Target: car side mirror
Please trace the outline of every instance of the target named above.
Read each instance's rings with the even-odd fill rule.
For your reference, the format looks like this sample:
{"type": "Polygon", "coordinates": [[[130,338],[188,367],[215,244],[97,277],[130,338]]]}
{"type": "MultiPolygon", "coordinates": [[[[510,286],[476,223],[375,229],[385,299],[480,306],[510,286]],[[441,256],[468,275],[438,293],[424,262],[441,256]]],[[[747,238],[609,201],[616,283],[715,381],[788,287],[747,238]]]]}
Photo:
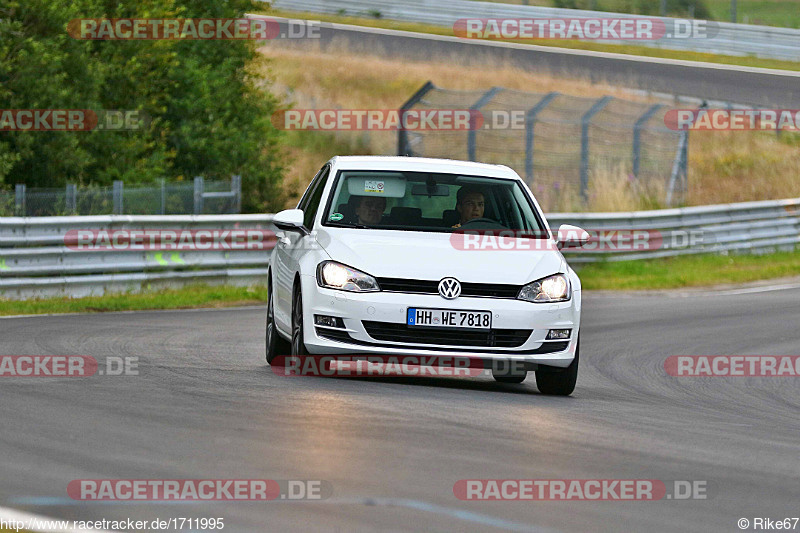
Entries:
{"type": "Polygon", "coordinates": [[[307,236],[310,233],[304,225],[304,212],[299,209],[288,209],[275,214],[272,221],[277,228],[286,231],[295,231],[307,236]]]}
{"type": "Polygon", "coordinates": [[[589,233],[581,228],[573,225],[564,224],[559,227],[557,233],[557,237],[556,241],[559,249],[568,248],[579,248],[586,244],[589,241],[590,237],[589,233]]]}

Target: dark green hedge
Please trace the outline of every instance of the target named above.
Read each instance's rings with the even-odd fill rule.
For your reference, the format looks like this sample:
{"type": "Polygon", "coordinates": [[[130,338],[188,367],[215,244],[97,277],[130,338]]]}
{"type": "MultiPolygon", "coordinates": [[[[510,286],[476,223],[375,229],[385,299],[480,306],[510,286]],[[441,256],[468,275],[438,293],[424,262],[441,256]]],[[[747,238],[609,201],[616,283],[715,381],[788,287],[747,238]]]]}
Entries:
{"type": "Polygon", "coordinates": [[[5,0],[0,3],[0,109],[129,109],[142,111],[154,119],[144,130],[124,132],[0,132],[0,187],[21,183],[38,187],[60,187],[67,183],[106,185],[119,178],[130,185],[153,182],[156,178],[190,179],[197,175],[225,180],[235,173],[243,177],[244,211],[269,211],[282,205],[277,184],[282,172],[277,154],[280,134],[269,122],[277,102],[250,72],[260,62],[254,41],[230,40],[196,41],[157,40],[147,41],[80,41],[67,35],[67,22],[81,18],[239,18],[254,7],[249,0],[139,0],[130,3],[113,0],[5,0]]]}

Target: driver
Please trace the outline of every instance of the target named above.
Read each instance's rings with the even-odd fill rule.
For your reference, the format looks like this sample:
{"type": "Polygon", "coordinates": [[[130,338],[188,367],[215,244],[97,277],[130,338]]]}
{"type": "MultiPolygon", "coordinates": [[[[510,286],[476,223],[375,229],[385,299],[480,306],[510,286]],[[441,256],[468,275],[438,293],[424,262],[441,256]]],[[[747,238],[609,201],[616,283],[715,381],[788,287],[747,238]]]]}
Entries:
{"type": "Polygon", "coordinates": [[[476,219],[483,218],[484,214],[485,204],[484,194],[479,188],[472,186],[463,186],[457,193],[457,198],[456,209],[460,217],[460,222],[452,227],[457,228],[470,221],[476,219]]]}
{"type": "Polygon", "coordinates": [[[387,204],[386,198],[374,196],[360,196],[357,202],[357,205],[354,211],[356,215],[359,224],[368,225],[375,225],[380,223],[387,204]]]}

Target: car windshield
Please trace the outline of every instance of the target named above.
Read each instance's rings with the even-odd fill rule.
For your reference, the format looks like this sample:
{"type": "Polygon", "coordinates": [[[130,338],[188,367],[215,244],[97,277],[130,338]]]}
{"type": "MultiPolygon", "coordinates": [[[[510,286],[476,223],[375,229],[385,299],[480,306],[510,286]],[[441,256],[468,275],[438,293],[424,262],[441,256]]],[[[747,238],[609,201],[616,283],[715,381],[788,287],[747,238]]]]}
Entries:
{"type": "Polygon", "coordinates": [[[517,180],[439,173],[384,171],[340,171],[334,186],[334,192],[323,217],[323,225],[330,226],[373,229],[436,232],[450,232],[462,230],[515,230],[521,236],[546,239],[548,235],[536,213],[532,203],[517,180]]]}

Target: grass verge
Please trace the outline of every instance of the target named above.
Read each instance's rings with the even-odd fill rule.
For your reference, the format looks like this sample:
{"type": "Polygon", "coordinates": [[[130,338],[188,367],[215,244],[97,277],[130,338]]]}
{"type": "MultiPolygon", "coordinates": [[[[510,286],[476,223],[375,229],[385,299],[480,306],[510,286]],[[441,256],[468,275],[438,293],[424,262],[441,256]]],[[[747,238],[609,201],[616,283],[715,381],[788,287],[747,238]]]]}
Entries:
{"type": "Polygon", "coordinates": [[[748,282],[800,275],[800,251],[793,252],[780,252],[762,255],[701,255],[638,261],[608,262],[583,265],[575,268],[581,279],[583,290],[651,290],[698,287],[704,287],[727,284],[739,284],[748,282]]]}
{"type": "MultiPolygon", "coordinates": [[[[608,44],[576,40],[550,40],[546,39],[526,40],[511,40],[497,39],[501,42],[512,42],[581,50],[616,53],[649,57],[704,62],[731,65],[796,71],[800,70],[800,62],[778,60],[748,56],[733,56],[666,49],[642,46],[608,44]]],[[[263,15],[289,18],[315,20],[323,22],[328,22],[440,35],[453,36],[453,28],[420,23],[398,21],[376,18],[290,11],[277,9],[271,9],[258,12],[263,15]]]]}
{"type": "Polygon", "coordinates": [[[0,316],[27,314],[73,313],[87,313],[121,311],[171,309],[216,308],[249,305],[265,304],[267,292],[264,286],[245,287],[225,286],[211,286],[198,284],[176,289],[149,291],[138,293],[119,293],[73,299],[64,297],[28,300],[23,301],[0,299],[0,316]]]}
{"type": "MultiPolygon", "coordinates": [[[[544,93],[558,91],[566,95],[598,98],[609,94],[624,100],[644,102],[652,101],[621,88],[587,79],[566,79],[517,68],[501,62],[490,68],[472,69],[469,76],[463,75],[468,66],[441,58],[436,61],[419,61],[371,56],[368,49],[359,54],[352,50],[328,51],[288,48],[273,43],[260,49],[270,62],[259,73],[266,79],[274,80],[275,94],[282,94],[286,104],[299,109],[396,109],[428,80],[443,88],[462,91],[484,90],[494,85],[513,90],[544,93]]],[[[689,181],[684,205],[702,205],[800,197],[800,133],[783,132],[779,137],[775,133],[755,131],[698,131],[691,134],[689,141],[689,181]]],[[[540,173],[531,188],[546,212],[588,211],[592,212],[645,210],[666,207],[664,191],[656,187],[666,185],[668,174],[643,185],[630,179],[632,169],[626,146],[617,144],[615,150],[623,149],[625,154],[608,152],[612,164],[601,161],[591,163],[589,200],[585,206],[576,190],[577,162],[566,160],[562,173],[540,173]]],[[[397,153],[397,134],[389,131],[350,132],[288,131],[284,137],[284,148],[289,160],[283,184],[286,208],[293,207],[318,169],[333,155],[388,155],[397,153]]],[[[479,152],[483,161],[507,164],[524,174],[521,145],[512,143],[506,152],[483,151],[479,143],[479,152]]],[[[466,136],[441,147],[444,151],[458,156],[460,145],[466,158],[466,136]]],[[[648,145],[657,150],[674,150],[677,145],[664,148],[655,139],[648,145]]],[[[553,134],[569,141],[559,129],[555,127],[553,134]]]]}

